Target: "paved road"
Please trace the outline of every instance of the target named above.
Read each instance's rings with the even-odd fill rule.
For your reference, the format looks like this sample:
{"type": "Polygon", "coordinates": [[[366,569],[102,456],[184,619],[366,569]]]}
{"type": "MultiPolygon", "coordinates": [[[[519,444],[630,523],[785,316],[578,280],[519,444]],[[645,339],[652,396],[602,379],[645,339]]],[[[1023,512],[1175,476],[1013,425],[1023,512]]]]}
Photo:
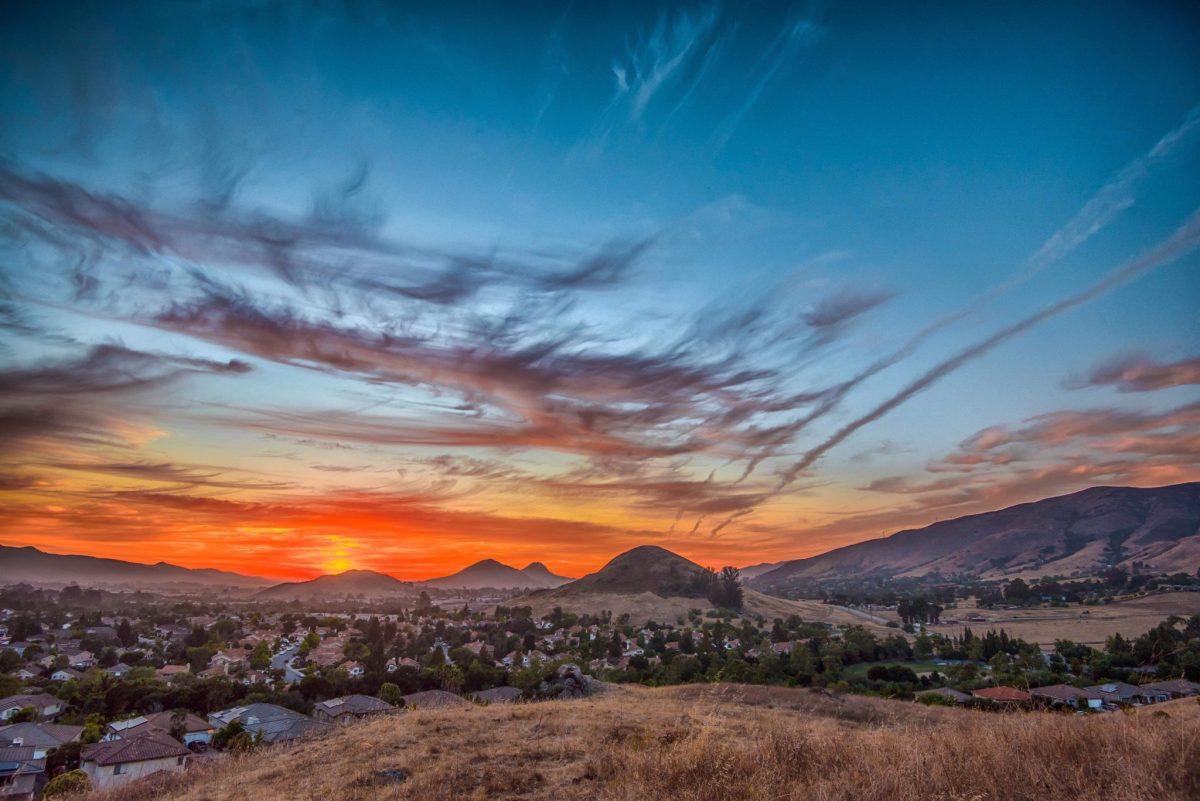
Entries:
{"type": "Polygon", "coordinates": [[[299,650],[298,645],[278,653],[271,658],[271,668],[275,670],[284,670],[288,667],[291,660],[297,655],[299,650]]]}
{"type": "Polygon", "coordinates": [[[890,621],[886,618],[871,614],[863,610],[851,607],[838,605],[832,605],[837,608],[854,615],[880,625],[887,625],[890,621]]]}

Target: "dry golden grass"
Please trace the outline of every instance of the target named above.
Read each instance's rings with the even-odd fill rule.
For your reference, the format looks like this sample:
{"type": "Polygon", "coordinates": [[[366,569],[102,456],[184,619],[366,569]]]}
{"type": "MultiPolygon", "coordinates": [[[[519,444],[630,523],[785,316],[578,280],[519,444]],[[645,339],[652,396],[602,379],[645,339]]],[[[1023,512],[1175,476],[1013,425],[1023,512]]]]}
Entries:
{"type": "MultiPolygon", "coordinates": [[[[967,626],[977,633],[986,628],[1003,628],[1011,635],[1049,647],[1058,639],[1067,639],[1094,646],[1103,646],[1107,638],[1116,633],[1131,638],[1141,635],[1172,615],[1188,616],[1200,613],[1200,593],[1177,592],[1151,595],[1104,605],[1010,610],[1000,609],[980,609],[969,603],[943,613],[945,617],[961,619],[967,614],[975,612],[986,618],[987,622],[944,624],[931,627],[935,632],[957,635],[967,626]]],[[[878,616],[898,619],[894,612],[880,611],[878,616]]]]}
{"type": "Polygon", "coordinates": [[[86,797],[88,801],[354,801],[501,799],[617,801],[747,799],[1004,801],[1124,801],[1192,799],[1200,797],[1200,707],[1192,700],[1166,705],[1152,713],[1081,717],[1043,713],[1002,715],[787,689],[721,685],[659,689],[627,688],[592,699],[526,705],[458,708],[403,713],[351,726],[323,739],[226,760],[169,780],[86,797]],[[409,778],[396,783],[378,783],[371,774],[384,769],[403,769],[409,778]]]}

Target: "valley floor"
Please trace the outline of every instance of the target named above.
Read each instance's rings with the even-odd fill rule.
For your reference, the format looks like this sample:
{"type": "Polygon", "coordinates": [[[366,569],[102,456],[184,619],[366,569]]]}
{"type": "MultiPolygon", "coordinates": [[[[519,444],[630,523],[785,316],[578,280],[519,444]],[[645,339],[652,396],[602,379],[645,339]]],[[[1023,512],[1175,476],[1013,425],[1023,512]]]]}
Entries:
{"type": "MultiPolygon", "coordinates": [[[[1171,592],[1154,594],[1092,606],[1075,605],[1024,609],[981,609],[968,602],[943,612],[943,623],[928,627],[931,632],[957,636],[968,626],[978,635],[990,628],[1003,629],[1010,635],[1051,648],[1056,640],[1063,639],[1101,648],[1109,636],[1119,633],[1128,638],[1133,638],[1146,632],[1171,615],[1186,617],[1200,613],[1200,592],[1171,592]],[[976,614],[985,620],[973,622],[964,620],[968,614],[976,614]]],[[[872,613],[889,620],[900,621],[895,612],[886,610],[872,613]]]]}
{"type": "Polygon", "coordinates": [[[133,785],[109,795],[93,794],[87,801],[389,801],[393,799],[503,799],[607,801],[749,799],[904,801],[918,799],[993,801],[1132,801],[1151,798],[1169,801],[1200,798],[1200,704],[1190,698],[1130,713],[1082,717],[1047,713],[987,713],[799,689],[736,685],[694,685],[659,689],[624,687],[584,700],[401,712],[344,728],[327,737],[284,748],[269,748],[199,767],[163,784],[133,785]]]}

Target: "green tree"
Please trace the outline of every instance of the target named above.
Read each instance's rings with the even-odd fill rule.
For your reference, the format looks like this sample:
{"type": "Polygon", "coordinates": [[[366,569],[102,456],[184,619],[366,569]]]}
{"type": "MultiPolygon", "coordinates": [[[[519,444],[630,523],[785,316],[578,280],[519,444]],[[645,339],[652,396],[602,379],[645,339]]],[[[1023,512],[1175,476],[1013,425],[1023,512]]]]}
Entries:
{"type": "Polygon", "coordinates": [[[117,634],[121,645],[127,648],[133,646],[137,641],[137,636],[132,627],[128,619],[122,618],[117,628],[117,634]]]}
{"type": "Polygon", "coordinates": [[[92,787],[88,775],[81,770],[77,769],[58,775],[51,779],[42,792],[41,799],[48,799],[77,794],[89,791],[92,787]]]}
{"type": "Polygon", "coordinates": [[[256,645],[249,658],[249,663],[254,670],[264,671],[270,667],[271,657],[271,652],[269,646],[265,641],[261,641],[256,645]]]}
{"type": "Polygon", "coordinates": [[[20,709],[10,717],[9,721],[13,723],[30,722],[36,722],[38,718],[38,710],[34,707],[24,707],[20,709]]]}
{"type": "Polygon", "coordinates": [[[378,696],[381,700],[394,706],[400,706],[403,700],[402,692],[396,684],[389,682],[384,682],[380,687],[378,696]]]}

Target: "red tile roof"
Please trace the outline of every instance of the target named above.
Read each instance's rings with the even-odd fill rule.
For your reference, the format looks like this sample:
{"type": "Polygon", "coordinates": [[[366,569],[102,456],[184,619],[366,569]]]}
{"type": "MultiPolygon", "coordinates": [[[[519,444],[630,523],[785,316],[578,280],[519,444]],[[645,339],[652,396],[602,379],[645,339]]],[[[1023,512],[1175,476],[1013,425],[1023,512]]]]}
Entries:
{"type": "Polygon", "coordinates": [[[1004,686],[983,688],[972,691],[972,695],[976,697],[999,702],[1018,702],[1029,701],[1031,697],[1029,693],[1015,688],[1004,686]]]}
{"type": "Polygon", "coordinates": [[[153,732],[141,736],[98,743],[84,748],[80,760],[94,762],[99,765],[108,765],[190,755],[190,751],[180,743],[169,736],[160,732],[153,732]]]}

